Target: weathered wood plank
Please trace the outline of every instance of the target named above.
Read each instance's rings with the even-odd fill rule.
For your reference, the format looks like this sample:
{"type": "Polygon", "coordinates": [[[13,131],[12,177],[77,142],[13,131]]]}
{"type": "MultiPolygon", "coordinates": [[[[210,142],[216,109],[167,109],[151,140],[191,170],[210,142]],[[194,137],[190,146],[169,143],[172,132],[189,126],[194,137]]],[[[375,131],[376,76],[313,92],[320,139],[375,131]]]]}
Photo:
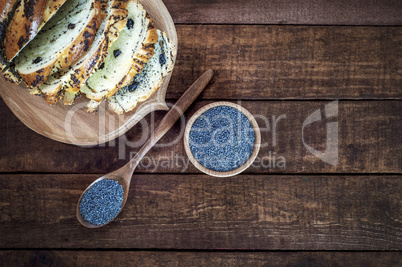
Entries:
{"type": "Polygon", "coordinates": [[[0,175],[0,248],[126,248],[227,249],[296,250],[402,250],[402,223],[401,204],[402,180],[400,176],[287,176],[261,175],[241,175],[229,178],[217,178],[204,175],[138,175],[133,179],[131,191],[125,208],[116,222],[100,229],[88,229],[80,225],[75,216],[76,202],[82,192],[98,175],[0,175]]]}
{"type": "Polygon", "coordinates": [[[344,27],[298,26],[246,25],[177,25],[179,44],[177,61],[166,97],[176,99],[206,70],[212,67],[215,71],[215,77],[212,83],[199,98],[204,99],[253,99],[257,100],[278,99],[402,99],[402,27],[344,27]]]}
{"type": "MultiPolygon", "coordinates": [[[[316,150],[325,151],[326,143],[326,122],[339,121],[339,162],[337,166],[333,166],[320,160],[308,151],[302,140],[302,125],[308,115],[319,109],[323,110],[328,101],[244,101],[240,103],[256,117],[261,129],[263,146],[255,163],[245,172],[258,174],[273,173],[402,173],[402,167],[402,101],[339,101],[339,117],[310,125],[305,128],[305,142],[316,150]]],[[[81,147],[59,143],[38,135],[23,125],[9,110],[5,105],[1,103],[0,120],[0,172],[40,172],[63,173],[107,173],[123,165],[144,143],[154,125],[160,121],[165,112],[158,112],[154,115],[150,115],[139,124],[124,135],[111,143],[94,147],[81,147]]],[[[175,125],[145,157],[136,172],[159,173],[197,173],[198,171],[189,161],[184,151],[183,138],[185,120],[175,125]]],[[[187,119],[209,101],[197,101],[186,114],[187,119]]]]}
{"type": "Polygon", "coordinates": [[[133,251],[67,251],[51,250],[35,251],[25,250],[19,251],[7,250],[5,251],[0,251],[3,266],[56,266],[60,267],[67,266],[109,266],[112,264],[116,266],[216,266],[224,267],[225,266],[273,266],[325,266],[329,267],[334,266],[375,267],[381,266],[394,267],[399,267],[402,263],[401,257],[402,253],[388,252],[155,252],[133,251]]]}
{"type": "Polygon", "coordinates": [[[402,27],[346,27],[239,25],[178,25],[179,46],[177,61],[167,96],[171,98],[178,98],[193,81],[207,69],[212,68],[216,71],[212,85],[199,97],[203,99],[254,99],[258,100],[269,99],[402,99],[402,27]]]}
{"type": "Polygon", "coordinates": [[[315,24],[338,25],[402,25],[402,19],[400,11],[402,9],[401,1],[395,0],[370,1],[356,0],[349,1],[345,0],[331,1],[307,0],[294,0],[288,1],[266,0],[262,1],[254,0],[250,0],[246,2],[241,0],[206,0],[202,1],[192,0],[164,0],[165,3],[171,13],[173,18],[176,23],[211,23],[216,24],[220,23],[231,24],[315,24]]]}

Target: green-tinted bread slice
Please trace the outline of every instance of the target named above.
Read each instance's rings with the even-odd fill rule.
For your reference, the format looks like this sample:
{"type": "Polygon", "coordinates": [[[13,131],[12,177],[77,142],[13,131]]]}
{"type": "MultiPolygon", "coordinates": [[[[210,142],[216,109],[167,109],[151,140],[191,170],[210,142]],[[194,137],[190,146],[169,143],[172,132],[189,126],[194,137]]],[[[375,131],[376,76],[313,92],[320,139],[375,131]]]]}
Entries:
{"type": "Polygon", "coordinates": [[[11,62],[14,58],[37,34],[40,30],[60,8],[66,0],[37,0],[33,1],[21,0],[7,28],[5,41],[4,44],[5,54],[8,61],[11,62]]]}
{"type": "Polygon", "coordinates": [[[95,101],[99,102],[112,95],[121,87],[129,83],[128,78],[134,70],[138,73],[153,54],[154,44],[157,40],[156,30],[153,26],[152,20],[147,17],[146,12],[140,4],[136,1],[130,1],[128,4],[128,14],[126,27],[121,31],[117,40],[113,43],[107,56],[101,67],[88,79],[86,85],[82,87],[81,92],[85,93],[87,97],[95,101]]]}
{"type": "Polygon", "coordinates": [[[78,61],[68,68],[55,73],[49,76],[46,82],[43,83],[40,87],[40,91],[45,97],[48,103],[53,104],[57,102],[61,97],[65,96],[64,104],[68,105],[72,104],[77,94],[90,76],[102,63],[107,55],[110,47],[126,24],[127,20],[126,19],[128,12],[126,6],[126,2],[122,0],[115,0],[107,3],[107,5],[103,7],[103,21],[88,52],[81,57],[78,61]]]}
{"type": "MultiPolygon", "coordinates": [[[[176,53],[176,49],[172,43],[170,42],[165,34],[158,30],[158,41],[155,45],[155,52],[153,56],[145,66],[141,73],[138,73],[130,83],[130,84],[118,90],[115,95],[109,97],[109,107],[118,114],[123,114],[124,112],[128,112],[134,109],[138,103],[142,102],[149,98],[153,93],[157,91],[162,83],[163,79],[173,68],[174,63],[173,59],[176,53]]],[[[89,108],[96,104],[91,100],[87,107],[89,108]]]]}
{"type": "Polygon", "coordinates": [[[45,82],[50,73],[63,69],[71,65],[79,58],[88,51],[94,39],[97,30],[101,23],[101,7],[100,0],[68,0],[60,9],[57,13],[43,28],[37,35],[19,54],[14,60],[16,70],[28,87],[32,88],[40,85],[45,82]]]}

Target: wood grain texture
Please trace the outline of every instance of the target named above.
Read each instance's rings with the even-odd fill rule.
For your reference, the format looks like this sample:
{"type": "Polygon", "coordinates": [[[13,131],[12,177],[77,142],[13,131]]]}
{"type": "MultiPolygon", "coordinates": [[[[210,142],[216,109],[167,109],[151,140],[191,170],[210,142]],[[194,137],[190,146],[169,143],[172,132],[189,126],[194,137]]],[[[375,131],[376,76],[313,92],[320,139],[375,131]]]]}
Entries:
{"type": "MultiPolygon", "coordinates": [[[[339,101],[339,164],[334,166],[324,163],[313,155],[303,146],[301,130],[303,121],[313,112],[324,107],[330,101],[242,101],[240,104],[255,116],[261,130],[262,144],[258,157],[261,163],[255,162],[245,173],[277,173],[402,173],[402,146],[401,142],[402,130],[402,101],[339,101]],[[280,164],[280,157],[285,158],[285,166],[280,164]]],[[[50,140],[35,133],[25,126],[2,104],[0,116],[0,172],[43,172],[66,173],[93,173],[106,174],[124,165],[130,157],[134,155],[144,143],[151,131],[166,113],[162,112],[153,113],[120,138],[105,145],[90,147],[81,147],[64,144],[50,140]]],[[[145,157],[135,172],[160,173],[198,173],[197,169],[189,162],[184,150],[183,135],[186,121],[199,109],[211,101],[198,101],[188,109],[185,118],[176,123],[173,127],[145,157]]],[[[305,142],[317,150],[324,151],[326,143],[326,122],[336,121],[336,117],[332,120],[319,122],[305,128],[305,142]]]]}
{"type": "Polygon", "coordinates": [[[209,23],[218,24],[222,23],[229,24],[301,24],[348,25],[402,25],[402,16],[400,10],[402,10],[402,5],[401,1],[395,0],[384,0],[380,1],[370,0],[366,1],[362,0],[347,0],[331,1],[309,0],[290,0],[286,1],[274,0],[251,0],[247,1],[237,0],[205,0],[201,1],[193,0],[165,0],[166,5],[171,13],[175,23],[209,23]]]}
{"type": "Polygon", "coordinates": [[[401,201],[402,181],[401,176],[304,176],[240,175],[228,178],[218,178],[205,175],[135,175],[131,185],[131,191],[124,209],[115,222],[99,229],[88,229],[79,224],[75,216],[76,202],[83,191],[98,175],[16,175],[0,175],[0,248],[89,248],[130,248],[143,249],[147,248],[172,249],[243,249],[282,250],[402,250],[402,226],[401,201]]]}
{"type": "Polygon", "coordinates": [[[345,27],[299,26],[241,25],[177,25],[179,43],[178,58],[167,94],[167,98],[178,98],[181,94],[205,69],[212,68],[216,72],[213,82],[200,97],[204,99],[347,99],[402,99],[402,27],[345,27]]]}
{"type": "MultiPolygon", "coordinates": [[[[216,72],[213,82],[186,115],[187,119],[200,108],[214,100],[244,100],[240,103],[255,115],[262,129],[262,140],[269,143],[260,150],[260,158],[286,158],[286,168],[253,166],[244,174],[229,178],[217,178],[196,174],[197,170],[191,164],[185,169],[180,159],[187,160],[182,143],[182,134],[185,124],[178,124],[159,142],[163,144],[173,141],[173,145],[155,147],[140,164],[137,172],[149,174],[135,174],[127,205],[117,221],[103,228],[92,230],[82,227],[75,218],[75,208],[79,195],[99,174],[56,174],[59,173],[107,173],[125,164],[132,153],[138,150],[165,113],[161,111],[149,115],[121,138],[104,145],[89,147],[79,147],[56,142],[32,132],[18,120],[0,98],[0,172],[11,172],[0,174],[0,266],[105,266],[112,262],[116,265],[171,266],[401,266],[402,236],[401,198],[402,186],[402,115],[402,27],[340,26],[296,26],[302,25],[402,25],[402,2],[397,0],[345,1],[293,0],[287,1],[163,0],[178,25],[179,53],[167,95],[171,99],[177,99],[202,72],[212,67],[216,72]],[[339,164],[335,167],[322,162],[307,151],[301,141],[301,125],[308,115],[335,99],[345,100],[339,102],[339,164]],[[364,252],[314,252],[314,250],[368,250],[364,252]],[[250,252],[254,250],[284,250],[279,252],[250,252]],[[36,172],[53,174],[24,174],[15,172],[36,172]],[[282,115],[275,128],[272,122],[282,115]],[[155,248],[163,251],[136,251],[155,248]],[[293,252],[288,250],[311,250],[307,252],[293,252]]],[[[325,123],[336,119],[312,125],[306,132],[307,143],[318,150],[325,149],[325,123]]]]}
{"type": "Polygon", "coordinates": [[[391,267],[398,267],[402,264],[401,253],[389,252],[376,252],[372,253],[362,252],[265,252],[231,252],[227,253],[221,252],[154,252],[132,251],[65,251],[54,250],[32,251],[28,250],[16,251],[7,250],[5,251],[0,251],[0,256],[3,260],[4,266],[56,266],[60,267],[69,266],[110,266],[110,262],[117,266],[209,266],[231,267],[236,266],[270,266],[274,267],[293,266],[321,266],[332,267],[339,266],[372,267],[384,266],[391,267]]]}

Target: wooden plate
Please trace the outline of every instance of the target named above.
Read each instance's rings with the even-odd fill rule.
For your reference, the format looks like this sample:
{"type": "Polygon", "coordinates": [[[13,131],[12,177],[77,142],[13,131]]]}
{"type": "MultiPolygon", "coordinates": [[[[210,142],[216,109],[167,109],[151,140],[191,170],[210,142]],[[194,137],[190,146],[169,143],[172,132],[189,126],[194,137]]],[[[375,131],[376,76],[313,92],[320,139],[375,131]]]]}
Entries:
{"type": "MultiPolygon", "coordinates": [[[[139,104],[136,109],[128,113],[122,115],[118,115],[108,108],[106,103],[102,103],[97,113],[87,113],[85,109],[87,101],[85,96],[80,98],[71,106],[65,106],[61,103],[52,106],[46,103],[44,97],[31,95],[26,87],[19,85],[8,84],[2,76],[0,79],[0,94],[11,111],[27,126],[38,133],[51,139],[65,143],[80,145],[94,145],[106,142],[114,139],[123,134],[131,128],[149,113],[155,110],[168,110],[165,101],[165,95],[171,75],[170,72],[164,79],[162,84],[158,91],[145,102],[139,104]]],[[[139,0],[155,22],[156,27],[167,33],[167,35],[177,48],[178,43],[176,30],[172,19],[167,9],[161,0],[139,0]]]]}
{"type": "Polygon", "coordinates": [[[228,177],[236,175],[242,172],[250,166],[254,161],[258,154],[260,148],[261,140],[261,136],[259,127],[255,119],[251,113],[247,110],[241,106],[230,102],[219,101],[221,102],[214,102],[203,107],[199,110],[191,117],[186,126],[184,134],[184,145],[186,153],[192,163],[196,168],[205,173],[212,176],[219,177],[228,177]],[[248,119],[251,123],[255,134],[255,138],[254,149],[250,157],[243,165],[236,169],[229,171],[221,172],[212,170],[205,167],[198,162],[192,153],[189,144],[189,134],[194,122],[204,113],[208,110],[218,106],[229,106],[235,108],[244,114],[248,119]]]}

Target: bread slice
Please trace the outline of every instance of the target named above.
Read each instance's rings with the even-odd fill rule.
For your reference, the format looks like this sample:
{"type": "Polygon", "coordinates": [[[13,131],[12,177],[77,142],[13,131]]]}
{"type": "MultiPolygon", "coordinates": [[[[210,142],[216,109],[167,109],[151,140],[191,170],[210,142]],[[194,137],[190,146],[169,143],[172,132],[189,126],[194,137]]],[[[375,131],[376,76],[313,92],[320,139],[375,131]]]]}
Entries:
{"type": "Polygon", "coordinates": [[[0,28],[1,34],[0,43],[1,50],[0,63],[0,71],[4,70],[3,75],[8,82],[16,83],[20,83],[21,79],[18,74],[14,70],[12,65],[9,67],[11,61],[21,50],[27,43],[35,37],[37,33],[45,24],[56,13],[66,0],[48,0],[43,13],[41,17],[39,14],[43,5],[43,1],[35,3],[26,1],[8,0],[0,3],[1,17],[2,17],[6,14],[6,10],[14,5],[14,9],[8,17],[9,23],[2,23],[3,29],[0,28]],[[26,13],[30,14],[31,18],[25,14],[26,13]],[[37,25],[41,19],[41,25],[37,25]]]}
{"type": "Polygon", "coordinates": [[[104,60],[112,43],[116,40],[120,32],[125,26],[127,21],[126,18],[128,14],[125,1],[121,0],[115,0],[109,2],[103,7],[102,14],[104,18],[100,27],[95,36],[95,38],[88,52],[84,55],[75,63],[65,70],[55,73],[48,77],[47,81],[40,86],[40,92],[45,95],[46,101],[50,104],[55,104],[63,95],[67,97],[64,100],[64,104],[71,105],[80,89],[85,83],[95,69],[97,69],[104,60]]]}
{"type": "Polygon", "coordinates": [[[56,14],[44,27],[38,34],[19,54],[14,60],[16,70],[28,87],[32,88],[40,85],[45,82],[54,67],[55,71],[63,69],[71,65],[80,57],[88,51],[94,39],[97,30],[101,23],[101,9],[100,0],[70,0],[65,3],[56,14]]]}
{"type": "MultiPolygon", "coordinates": [[[[155,91],[157,91],[162,83],[164,76],[173,69],[173,59],[176,53],[176,48],[168,39],[165,33],[158,30],[157,33],[159,38],[157,43],[155,45],[155,53],[149,62],[147,63],[142,72],[136,75],[129,85],[118,90],[116,94],[109,98],[109,107],[118,114],[131,111],[136,107],[138,103],[142,102],[149,98],[155,91]]],[[[86,109],[92,108],[95,103],[91,100],[86,109]]]]}
{"type": "Polygon", "coordinates": [[[13,15],[18,5],[18,0],[1,0],[0,3],[0,72],[1,72],[7,67],[9,62],[6,58],[4,51],[4,42],[6,34],[6,32],[10,19],[13,15]]]}
{"type": "Polygon", "coordinates": [[[129,1],[128,8],[129,13],[127,18],[128,20],[127,24],[111,47],[109,53],[104,62],[103,66],[94,73],[88,80],[86,84],[81,90],[89,98],[99,102],[105,98],[112,95],[122,86],[128,83],[127,78],[134,69],[137,72],[141,70],[143,66],[153,54],[154,46],[153,44],[157,42],[157,37],[156,30],[153,25],[153,21],[146,15],[146,12],[140,4],[136,1],[129,1]]]}
{"type": "Polygon", "coordinates": [[[14,72],[12,68],[8,67],[6,67],[3,72],[2,74],[6,81],[11,82],[9,83],[17,84],[21,83],[22,79],[19,76],[19,75],[14,72]]]}
{"type": "Polygon", "coordinates": [[[6,58],[10,62],[26,44],[35,37],[39,29],[39,26],[42,20],[44,10],[45,10],[48,0],[26,1],[22,0],[16,10],[14,15],[9,24],[7,28],[6,36],[4,46],[6,58]]]}
{"type": "MultiPolygon", "coordinates": [[[[147,18],[151,21],[151,23],[148,28],[145,39],[142,43],[141,48],[138,49],[133,57],[133,64],[130,70],[127,74],[125,78],[119,86],[120,88],[125,86],[129,84],[136,75],[142,71],[146,63],[153,57],[154,53],[154,46],[158,39],[158,35],[157,30],[154,26],[151,19],[147,14],[147,18]]],[[[115,94],[116,90],[111,90],[106,96],[107,98],[115,94]]]]}
{"type": "Polygon", "coordinates": [[[63,5],[66,0],[48,0],[26,1],[22,0],[15,12],[7,28],[6,36],[4,45],[5,49],[5,54],[8,61],[12,61],[15,56],[36,36],[39,31],[50,19],[58,10],[63,5]]]}

